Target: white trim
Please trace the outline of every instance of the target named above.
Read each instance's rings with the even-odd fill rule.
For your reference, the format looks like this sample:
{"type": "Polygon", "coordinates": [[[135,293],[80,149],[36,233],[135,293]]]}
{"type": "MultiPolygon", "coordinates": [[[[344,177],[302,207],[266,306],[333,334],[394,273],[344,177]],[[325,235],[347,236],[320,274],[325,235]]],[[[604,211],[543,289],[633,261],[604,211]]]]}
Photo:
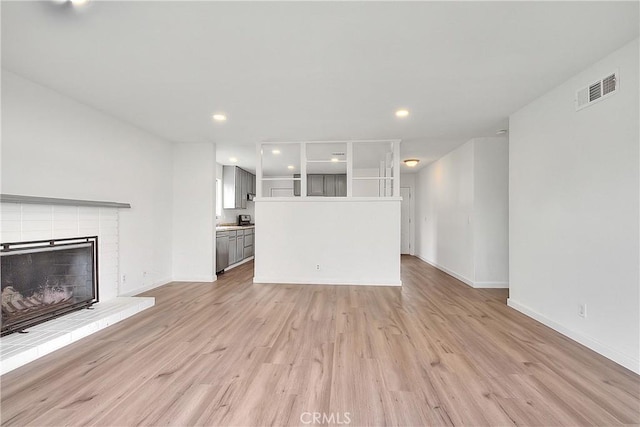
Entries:
{"type": "Polygon", "coordinates": [[[418,255],[416,255],[419,259],[434,267],[459,280],[471,287],[477,289],[495,289],[499,288],[504,289],[509,289],[509,282],[477,282],[473,281],[450,270],[442,266],[437,264],[418,255]]]}
{"type": "Polygon", "coordinates": [[[371,140],[363,139],[362,140],[356,139],[350,140],[308,140],[286,141],[264,141],[258,142],[259,145],[266,144],[298,144],[303,143],[312,144],[319,143],[317,144],[338,143],[354,143],[352,142],[361,143],[382,143],[387,142],[391,143],[400,142],[402,139],[375,139],[371,140]]]}
{"type": "Polygon", "coordinates": [[[171,281],[176,282],[191,282],[208,283],[212,283],[216,281],[218,276],[214,275],[213,277],[189,277],[185,278],[183,277],[179,278],[175,278],[171,281]]]}
{"type": "Polygon", "coordinates": [[[392,202],[401,201],[402,197],[329,197],[317,196],[319,197],[310,196],[308,197],[255,197],[254,202],[306,202],[363,202],[392,202]]]}
{"type": "Polygon", "coordinates": [[[254,260],[254,256],[253,256],[246,258],[241,261],[238,262],[228,266],[223,270],[226,272],[228,270],[232,269],[248,262],[254,260]]]}
{"type": "Polygon", "coordinates": [[[507,305],[512,308],[558,332],[600,354],[618,364],[640,375],[640,360],[628,355],[623,354],[598,341],[591,337],[565,327],[528,307],[516,301],[511,298],[507,298],[507,305]]]}
{"type": "Polygon", "coordinates": [[[423,261],[453,277],[457,279],[471,287],[474,287],[473,281],[450,270],[436,263],[426,259],[419,255],[417,255],[418,258],[423,261]]]}
{"type": "Polygon", "coordinates": [[[163,279],[152,284],[140,287],[125,293],[119,294],[118,297],[132,297],[138,295],[138,294],[170,283],[172,280],[168,278],[167,279],[163,279]]]}
{"type": "Polygon", "coordinates": [[[364,280],[352,281],[348,282],[329,279],[320,279],[311,281],[307,278],[303,278],[298,280],[294,279],[288,279],[284,280],[278,279],[271,279],[263,277],[253,277],[253,284],[286,284],[309,285],[326,285],[349,286],[380,286],[401,287],[403,282],[387,283],[376,283],[364,280]]]}
{"type": "Polygon", "coordinates": [[[495,288],[508,289],[509,287],[509,282],[473,282],[473,287],[479,289],[486,288],[497,289],[495,288]]]}

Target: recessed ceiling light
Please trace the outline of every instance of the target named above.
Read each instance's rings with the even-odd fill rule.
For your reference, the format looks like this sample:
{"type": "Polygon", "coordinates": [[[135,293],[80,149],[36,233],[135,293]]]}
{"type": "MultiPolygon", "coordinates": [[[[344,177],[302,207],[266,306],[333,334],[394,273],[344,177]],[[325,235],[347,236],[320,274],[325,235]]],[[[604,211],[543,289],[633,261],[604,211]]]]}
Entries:
{"type": "Polygon", "coordinates": [[[292,170],[296,168],[292,165],[288,165],[287,168],[290,170],[292,170]]]}
{"type": "Polygon", "coordinates": [[[272,152],[274,154],[279,154],[282,152],[278,149],[273,149],[272,152]]]}
{"type": "Polygon", "coordinates": [[[238,159],[234,157],[230,157],[232,158],[229,158],[229,160],[231,163],[235,163],[239,160],[238,159]]]}
{"type": "Polygon", "coordinates": [[[405,109],[400,109],[395,112],[395,115],[398,117],[406,117],[409,115],[409,111],[405,109]]]}
{"type": "Polygon", "coordinates": [[[331,158],[331,162],[339,162],[339,159],[334,157],[335,158],[331,158]]]}
{"type": "Polygon", "coordinates": [[[226,121],[227,119],[226,115],[218,113],[212,116],[213,118],[213,120],[223,122],[221,121],[226,121]]]}
{"type": "Polygon", "coordinates": [[[406,165],[409,167],[415,167],[419,162],[419,160],[417,159],[407,159],[405,160],[404,161],[405,165],[406,165]]]}
{"type": "Polygon", "coordinates": [[[89,0],[69,0],[72,5],[77,6],[82,6],[89,2],[87,1],[89,0]]]}

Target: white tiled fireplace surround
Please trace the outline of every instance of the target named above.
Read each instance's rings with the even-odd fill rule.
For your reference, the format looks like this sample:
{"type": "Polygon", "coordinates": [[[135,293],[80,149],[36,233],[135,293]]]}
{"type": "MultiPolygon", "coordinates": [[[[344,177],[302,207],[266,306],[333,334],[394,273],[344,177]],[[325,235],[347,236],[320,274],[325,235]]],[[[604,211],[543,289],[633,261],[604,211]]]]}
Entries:
{"type": "Polygon", "coordinates": [[[155,305],[154,297],[118,297],[119,267],[118,263],[119,229],[119,207],[99,207],[50,204],[10,203],[3,201],[0,205],[0,242],[14,242],[89,236],[98,236],[99,286],[99,302],[93,305],[93,310],[83,309],[26,329],[27,333],[14,333],[0,338],[0,375],[17,368],[62,347],[155,305]]]}

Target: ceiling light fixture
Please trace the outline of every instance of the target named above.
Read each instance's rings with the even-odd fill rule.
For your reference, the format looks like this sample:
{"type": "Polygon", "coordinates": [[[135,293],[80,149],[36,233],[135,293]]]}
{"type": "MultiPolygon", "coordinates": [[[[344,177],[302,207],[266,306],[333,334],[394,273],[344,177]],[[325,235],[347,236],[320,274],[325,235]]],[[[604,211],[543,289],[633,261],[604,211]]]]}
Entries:
{"type": "Polygon", "coordinates": [[[290,170],[292,170],[296,168],[292,165],[288,165],[287,168],[290,170]]]}
{"type": "Polygon", "coordinates": [[[419,160],[417,159],[408,159],[404,160],[405,165],[409,167],[415,167],[419,162],[419,160]]]}
{"type": "Polygon", "coordinates": [[[409,115],[409,111],[405,109],[400,109],[395,112],[396,117],[406,117],[409,115]]]}
{"type": "Polygon", "coordinates": [[[339,159],[334,157],[335,158],[331,158],[331,162],[339,162],[339,159]]]}
{"type": "Polygon", "coordinates": [[[213,120],[221,122],[224,121],[228,120],[227,119],[226,115],[218,113],[217,113],[212,116],[213,118],[213,120]]]}
{"type": "Polygon", "coordinates": [[[232,157],[228,159],[230,160],[229,161],[232,163],[237,163],[238,159],[236,157],[232,157]]]}
{"type": "Polygon", "coordinates": [[[272,152],[274,154],[279,154],[282,152],[278,149],[273,149],[272,152]]]}
{"type": "Polygon", "coordinates": [[[82,6],[89,2],[87,1],[89,0],[69,0],[70,3],[74,6],[82,6]]]}

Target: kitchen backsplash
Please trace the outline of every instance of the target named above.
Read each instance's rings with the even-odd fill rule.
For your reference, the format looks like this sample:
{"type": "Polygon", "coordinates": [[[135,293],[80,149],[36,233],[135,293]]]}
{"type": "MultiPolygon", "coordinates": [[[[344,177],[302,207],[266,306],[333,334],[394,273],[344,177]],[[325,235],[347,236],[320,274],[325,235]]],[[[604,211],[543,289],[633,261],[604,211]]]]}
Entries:
{"type": "Polygon", "coordinates": [[[247,201],[247,209],[222,209],[222,216],[216,218],[216,224],[231,224],[229,223],[237,224],[238,219],[238,215],[243,214],[247,214],[251,215],[252,222],[255,222],[255,218],[254,214],[255,210],[255,206],[253,201],[247,201]]]}

